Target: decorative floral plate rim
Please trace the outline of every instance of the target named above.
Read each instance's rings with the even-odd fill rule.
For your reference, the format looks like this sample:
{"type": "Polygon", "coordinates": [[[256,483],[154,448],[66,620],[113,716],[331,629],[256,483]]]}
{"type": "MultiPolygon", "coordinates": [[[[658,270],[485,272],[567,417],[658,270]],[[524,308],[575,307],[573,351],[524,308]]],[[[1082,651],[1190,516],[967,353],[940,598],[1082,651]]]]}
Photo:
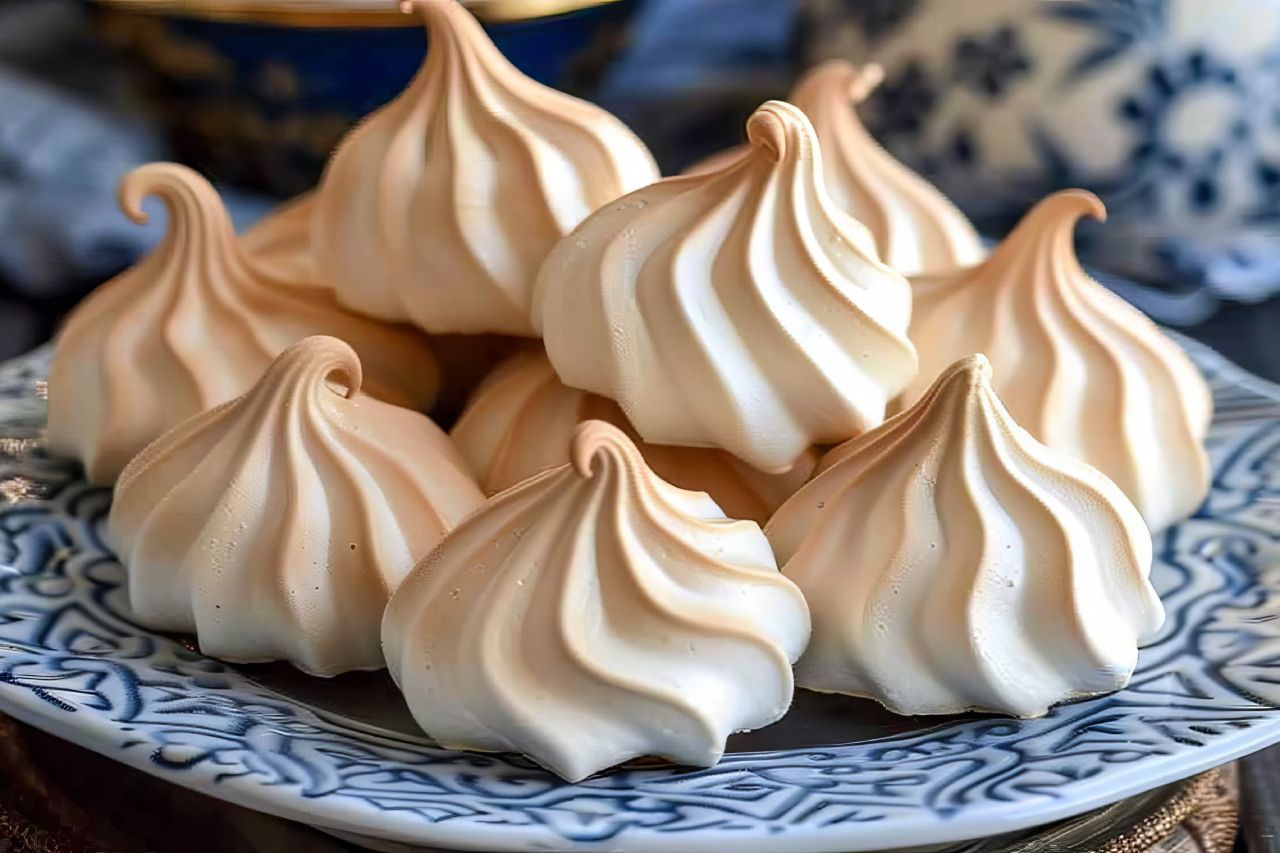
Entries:
{"type": "Polygon", "coordinates": [[[1058,707],[1042,720],[970,719],[861,743],[728,755],[715,769],[641,767],[617,770],[576,785],[565,785],[519,757],[460,753],[330,712],[318,711],[132,623],[121,585],[123,571],[102,540],[108,492],[84,484],[73,465],[44,457],[40,449],[47,349],[0,366],[0,710],[85,747],[203,793],[350,835],[451,849],[697,851],[854,851],[947,843],[1024,828],[1061,819],[1188,776],[1280,741],[1280,388],[1244,372],[1200,344],[1183,343],[1213,384],[1218,411],[1209,442],[1215,470],[1213,490],[1200,513],[1157,540],[1154,576],[1170,614],[1159,640],[1144,650],[1132,685],[1117,694],[1058,707]]]}

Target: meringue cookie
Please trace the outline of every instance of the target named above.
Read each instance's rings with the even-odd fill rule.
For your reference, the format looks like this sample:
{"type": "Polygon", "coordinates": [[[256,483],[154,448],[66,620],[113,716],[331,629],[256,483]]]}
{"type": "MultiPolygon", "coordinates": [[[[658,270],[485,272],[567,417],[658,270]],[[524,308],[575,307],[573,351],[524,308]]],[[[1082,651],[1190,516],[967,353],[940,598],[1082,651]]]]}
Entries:
{"type": "Polygon", "coordinates": [[[1163,606],[1148,579],[1152,553],[1151,539],[1138,512],[1113,483],[1090,466],[1041,444],[1015,423],[992,388],[990,364],[979,354],[952,364],[911,409],[832,451],[825,470],[779,509],[766,531],[786,574],[802,588],[813,611],[813,640],[797,667],[797,684],[811,689],[871,697],[898,714],[930,714],[980,710],[1034,718],[1062,699],[1117,690],[1128,682],[1136,664],[1138,644],[1154,635],[1164,620],[1163,606]]]}
{"type": "Polygon", "coordinates": [[[547,469],[568,463],[569,440],[578,423],[587,420],[603,420],[623,430],[636,444],[646,462],[660,478],[682,489],[706,492],[730,518],[752,520],[763,524],[778,506],[806,482],[817,463],[818,453],[810,448],[790,471],[783,474],[765,474],[721,450],[644,444],[638,440],[620,409],[610,400],[562,385],[541,349],[527,349],[502,362],[480,385],[450,435],[486,494],[494,494],[547,469]]]}
{"type": "Polygon", "coordinates": [[[348,341],[365,361],[369,393],[394,403],[423,408],[434,398],[440,380],[428,341],[416,330],[373,322],[342,309],[327,290],[307,283],[282,280],[245,253],[213,187],[189,168],[171,163],[153,163],[136,168],[125,177],[119,190],[122,209],[137,222],[147,221],[140,204],[147,194],[157,194],[169,210],[167,236],[144,260],[95,291],[75,309],[59,335],[49,377],[49,447],[52,452],[81,460],[92,483],[111,483],[133,455],[180,421],[246,392],[283,348],[312,333],[331,333],[348,341]]]}
{"type": "MultiPolygon", "coordinates": [[[[813,125],[822,149],[825,186],[836,205],[866,225],[874,236],[880,258],[906,276],[930,275],[976,264],[986,255],[980,237],[963,213],[933,185],[898,161],[873,138],[850,105],[862,102],[883,79],[883,69],[875,63],[858,68],[844,59],[825,60],[802,76],[787,99],[806,114],[813,125]]],[[[713,170],[742,155],[743,146],[720,153],[692,168],[690,172],[713,170]]]]}
{"type": "Polygon", "coordinates": [[[728,520],[705,494],[683,491],[655,477],[622,431],[596,420],[576,427],[569,452],[571,462],[526,481],[492,499],[455,529],[413,572],[391,600],[382,626],[388,666],[420,725],[441,744],[456,748],[520,752],[572,782],[636,756],[659,755],[680,763],[708,766],[720,760],[728,734],[769,724],[785,714],[793,693],[791,664],[803,650],[809,633],[808,609],[798,589],[779,573],[768,545],[756,523],[728,520]]]}
{"type": "Polygon", "coordinates": [[[1051,194],[1032,209],[983,265],[917,292],[911,335],[920,353],[921,373],[903,395],[905,404],[918,399],[926,389],[922,378],[935,374],[957,358],[978,350],[987,354],[995,368],[996,388],[1017,421],[1043,443],[1084,460],[1111,478],[1138,507],[1152,530],[1160,530],[1194,512],[1210,486],[1208,461],[1202,445],[1212,414],[1212,399],[1205,380],[1184,353],[1137,310],[1090,278],[1079,265],[1072,243],[1074,226],[1083,214],[1105,219],[1105,209],[1095,196],[1079,189],[1051,194]]]}
{"type": "Polygon", "coordinates": [[[838,442],[881,422],[887,400],[906,386],[916,371],[915,352],[905,334],[911,311],[910,285],[901,275],[879,262],[867,229],[834,206],[819,178],[823,160],[808,120],[792,105],[771,101],[759,108],[747,122],[751,152],[715,173],[662,180],[596,212],[553,250],[540,271],[536,299],[550,361],[565,384],[617,400],[641,437],[654,444],[721,447],[763,471],[786,472],[812,444],[838,442]]]}
{"type": "Polygon", "coordinates": [[[325,284],[325,279],[311,249],[311,225],[315,202],[314,193],[306,193],[282,204],[245,233],[241,239],[242,246],[261,266],[270,269],[274,278],[285,282],[325,284]]]}
{"type": "Polygon", "coordinates": [[[337,339],[315,335],[287,348],[246,395],[178,425],[138,455],[120,476],[109,519],[108,538],[127,567],[131,605],[140,623],[158,630],[196,633],[203,653],[239,663],[286,659],[307,673],[326,676],[349,670],[381,668],[380,621],[387,599],[411,568],[484,498],[445,435],[426,416],[362,395],[361,365],[353,349],[337,339]]]}
{"type": "Polygon", "coordinates": [[[595,106],[536,83],[517,70],[495,48],[473,17],[455,0],[418,0],[411,4],[425,19],[430,49],[420,72],[400,96],[349,132],[332,157],[318,190],[312,238],[315,254],[335,282],[339,299],[356,310],[385,319],[409,320],[432,332],[531,334],[529,301],[537,269],[551,247],[595,208],[658,178],[657,168],[645,145],[613,116],[595,106]]]}

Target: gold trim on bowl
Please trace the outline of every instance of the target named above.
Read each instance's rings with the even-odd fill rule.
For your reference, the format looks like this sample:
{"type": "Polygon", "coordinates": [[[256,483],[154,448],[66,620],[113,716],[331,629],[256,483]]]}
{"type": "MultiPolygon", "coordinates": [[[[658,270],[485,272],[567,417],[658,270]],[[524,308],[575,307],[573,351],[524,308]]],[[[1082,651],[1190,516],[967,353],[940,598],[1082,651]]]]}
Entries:
{"type": "MultiPolygon", "coordinates": [[[[95,0],[99,5],[116,10],[228,22],[266,24],[292,27],[347,28],[422,26],[419,18],[401,13],[393,0],[384,9],[358,5],[342,6],[336,3],[281,2],[255,2],[251,0],[95,0]]],[[[464,4],[481,20],[495,23],[521,21],[553,16],[614,3],[620,0],[463,0],[464,4]]]]}

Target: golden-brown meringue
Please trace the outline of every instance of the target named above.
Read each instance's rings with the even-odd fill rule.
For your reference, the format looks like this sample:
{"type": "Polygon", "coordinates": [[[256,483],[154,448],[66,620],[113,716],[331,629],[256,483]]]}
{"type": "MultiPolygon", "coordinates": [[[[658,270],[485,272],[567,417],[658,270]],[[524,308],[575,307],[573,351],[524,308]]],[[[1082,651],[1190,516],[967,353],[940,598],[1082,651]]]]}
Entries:
{"type": "Polygon", "coordinates": [[[282,204],[245,233],[241,239],[243,247],[261,267],[270,269],[273,277],[283,282],[326,284],[325,279],[311,249],[311,226],[315,202],[314,193],[306,193],[282,204]]]}
{"type": "Polygon", "coordinates": [[[376,317],[411,321],[431,332],[530,334],[530,295],[538,267],[553,244],[596,208],[659,177],[648,149],[620,121],[596,106],[543,86],[523,75],[500,54],[471,15],[456,0],[414,0],[425,21],[430,47],[424,65],[405,91],[348,133],[331,160],[318,190],[312,247],[345,304],[376,317]]]}
{"type": "MultiPolygon", "coordinates": [[[[814,127],[823,152],[823,173],[827,189],[835,204],[867,226],[874,236],[881,259],[907,276],[938,274],[980,262],[985,254],[979,235],[961,211],[929,182],[900,163],[873,138],[850,105],[864,100],[883,78],[883,69],[875,63],[858,68],[846,60],[838,59],[821,62],[801,77],[787,99],[807,115],[814,127]]],[[[719,154],[692,168],[691,172],[714,170],[742,155],[743,146],[719,154]]]]}
{"type": "Polygon", "coordinates": [[[832,451],[823,472],[781,507],[766,530],[786,575],[800,585],[813,611],[813,640],[797,667],[797,684],[811,689],[872,697],[899,714],[927,714],[982,710],[1032,718],[1062,699],[1120,689],[1134,672],[1138,643],[1151,638],[1164,621],[1163,607],[1148,579],[1153,546],[1140,514],[1113,483],[1085,463],[1042,445],[1015,423],[991,386],[991,367],[983,356],[975,354],[949,367],[911,409],[832,451]]]}
{"type": "Polygon", "coordinates": [[[91,482],[111,483],[133,455],[176,423],[247,391],[282,349],[311,333],[330,333],[351,343],[364,362],[369,392],[396,404],[421,407],[432,401],[439,383],[435,361],[426,339],[414,329],[387,325],[355,315],[338,306],[330,292],[314,285],[281,280],[245,253],[213,187],[190,169],[173,163],[151,163],[131,171],[120,185],[120,202],[125,213],[138,222],[147,220],[140,203],[147,194],[157,194],[169,210],[168,230],[162,242],[138,264],[95,291],[75,309],[59,335],[49,377],[49,444],[51,451],[82,460],[91,482]]]}
{"type": "Polygon", "coordinates": [[[564,383],[617,400],[639,434],[650,443],[723,448],[763,471],[785,472],[810,445],[840,441],[881,422],[887,400],[904,388],[916,371],[915,353],[905,334],[912,306],[908,281],[878,260],[868,231],[832,203],[820,178],[822,158],[810,123],[796,107],[772,100],[756,110],[747,125],[752,151],[715,173],[665,179],[599,210],[556,246],[540,271],[536,303],[550,360],[564,383]]]}
{"type": "Polygon", "coordinates": [[[767,542],[756,523],[728,520],[705,494],[680,490],[654,475],[621,430],[592,420],[576,427],[567,462],[488,500],[417,567],[393,597],[383,622],[383,642],[389,668],[420,725],[443,746],[519,752],[571,781],[637,756],[660,755],[680,763],[708,766],[720,760],[728,734],[770,724],[785,713],[792,699],[792,663],[804,648],[809,630],[808,612],[801,592],[778,572],[767,542]]]}
{"type": "Polygon", "coordinates": [[[109,538],[128,570],[131,607],[141,623],[158,630],[195,632],[204,653],[240,663],[284,659],[312,674],[331,675],[347,670],[381,668],[380,621],[388,597],[411,568],[484,498],[446,437],[426,416],[363,395],[361,365],[352,348],[337,339],[315,335],[287,348],[246,395],[178,425],[144,450],[120,475],[109,520],[109,538]]]}
{"type": "Polygon", "coordinates": [[[972,352],[985,352],[995,368],[996,388],[1017,421],[1043,443],[1082,459],[1111,478],[1138,507],[1152,530],[1159,530],[1191,514],[1203,500],[1209,485],[1208,461],[1202,445],[1212,414],[1212,400],[1205,380],[1182,351],[1137,310],[1090,278],[1077,262],[1072,240],[1075,224],[1084,214],[1105,219],[1105,209],[1095,196],[1082,190],[1067,190],[1049,196],[1032,209],[983,265],[917,292],[911,335],[920,352],[921,371],[903,398],[908,404],[925,392],[927,380],[956,358],[972,352]]]}
{"type": "Polygon", "coordinates": [[[480,385],[450,435],[487,494],[494,494],[547,469],[567,463],[570,438],[579,422],[601,419],[623,430],[637,445],[646,462],[659,477],[682,489],[707,492],[728,517],[765,523],[776,508],[807,481],[817,462],[817,451],[807,450],[791,470],[782,474],[765,474],[726,452],[713,449],[649,445],[638,440],[620,409],[612,401],[562,384],[541,349],[528,349],[507,359],[480,385]]]}

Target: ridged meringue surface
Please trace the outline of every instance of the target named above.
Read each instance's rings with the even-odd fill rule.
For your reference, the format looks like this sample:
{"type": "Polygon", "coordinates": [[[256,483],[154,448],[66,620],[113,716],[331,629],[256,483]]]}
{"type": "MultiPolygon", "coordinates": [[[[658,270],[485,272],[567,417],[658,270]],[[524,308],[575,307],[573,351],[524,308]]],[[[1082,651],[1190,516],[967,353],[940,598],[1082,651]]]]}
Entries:
{"type": "Polygon", "coordinates": [[[246,395],[178,425],[144,450],[120,475],[109,519],[109,539],[127,568],[131,606],[140,622],[157,630],[194,632],[205,654],[237,662],[286,660],[317,676],[381,667],[380,622],[387,600],[403,578],[483,497],[447,437],[425,416],[360,394],[361,364],[351,347],[336,339],[315,335],[287,348],[246,395]]]}
{"type": "MultiPolygon", "coordinates": [[[[863,101],[881,81],[884,71],[875,63],[858,68],[846,60],[836,59],[821,62],[803,75],[787,99],[806,114],[812,123],[822,149],[824,182],[835,204],[867,226],[874,236],[881,259],[907,276],[937,274],[976,264],[986,255],[979,235],[963,213],[928,181],[903,165],[878,143],[862,123],[852,105],[863,101]]],[[[706,160],[689,171],[698,172],[719,168],[742,154],[742,148],[734,148],[706,160]]]]}
{"type": "Polygon", "coordinates": [[[92,483],[110,483],[139,450],[184,419],[245,393],[284,348],[313,333],[331,334],[350,342],[364,362],[369,393],[397,404],[423,408],[435,397],[440,377],[427,339],[409,326],[392,326],[355,315],[340,307],[326,289],[278,279],[243,251],[214,187],[189,168],[171,163],[153,163],[133,169],[121,183],[120,200],[124,212],[139,223],[146,220],[140,204],[147,194],[157,194],[169,211],[168,231],[160,244],[141,262],[96,290],[73,311],[59,335],[49,377],[49,447],[52,452],[81,460],[92,483]]]}
{"type": "Polygon", "coordinates": [[[682,763],[709,767],[720,759],[729,733],[765,726],[785,714],[793,692],[791,664],[803,650],[809,631],[808,611],[800,592],[778,572],[767,542],[756,523],[728,520],[705,494],[683,491],[655,477],[624,433],[608,424],[592,420],[576,427],[567,463],[497,495],[461,524],[407,579],[390,602],[383,624],[383,642],[390,670],[420,725],[441,744],[457,748],[520,752],[570,781],[638,756],[657,755],[682,763]]]}
{"type": "Polygon", "coordinates": [[[908,281],[878,260],[869,232],[832,203],[820,178],[822,159],[811,125],[798,108],[771,100],[758,109],[747,122],[751,151],[715,173],[665,179],[599,210],[555,247],[540,271],[536,301],[547,351],[564,383],[616,400],[643,439],[654,444],[719,447],[764,471],[785,472],[810,445],[840,441],[881,422],[887,402],[916,374],[915,352],[905,334],[912,306],[908,281]]]}
{"type": "Polygon", "coordinates": [[[682,489],[707,492],[728,517],[764,523],[783,502],[807,481],[818,461],[816,450],[806,451],[791,470],[782,474],[763,473],[722,450],[644,444],[637,438],[619,407],[610,400],[563,385],[540,348],[517,353],[497,367],[477,390],[450,435],[486,494],[494,494],[547,469],[567,463],[570,438],[578,423],[588,420],[603,420],[623,430],[636,444],[646,462],[659,477],[682,489]]]}
{"type": "Polygon", "coordinates": [[[779,509],[766,531],[785,573],[803,589],[813,613],[813,640],[797,667],[797,684],[811,689],[872,697],[899,714],[932,714],[979,710],[1033,718],[1063,699],[1117,690],[1126,684],[1136,664],[1138,644],[1154,635],[1164,620],[1163,608],[1148,578],[1152,554],[1151,538],[1138,512],[1114,484],[1090,466],[1041,444],[1015,423],[992,387],[990,364],[978,354],[951,365],[912,408],[830,452],[824,471],[779,509]]]}
{"type": "Polygon", "coordinates": [[[241,242],[247,253],[251,255],[259,265],[270,270],[274,278],[285,282],[325,284],[326,280],[311,249],[311,232],[315,198],[314,193],[307,193],[283,203],[242,235],[241,242]]]}
{"type": "Polygon", "coordinates": [[[312,239],[315,253],[335,282],[340,301],[364,313],[387,319],[408,320],[432,332],[530,334],[530,296],[539,265],[553,244],[596,208],[658,178],[657,168],[645,145],[618,120],[596,106],[541,85],[523,75],[501,55],[472,16],[456,0],[416,0],[411,4],[425,19],[430,50],[423,66],[406,91],[351,130],[333,155],[318,190],[312,239]]]}
{"type": "Polygon", "coordinates": [[[949,281],[939,281],[917,292],[911,334],[920,354],[921,373],[904,394],[905,404],[919,398],[927,388],[926,380],[966,353],[985,352],[995,369],[995,387],[1017,421],[1048,446],[1070,453],[1102,471],[1136,504],[1152,530],[1159,530],[1190,515],[1201,504],[1209,485],[1209,463],[1202,445],[1212,414],[1212,400],[1206,382],[1185,354],[1139,311],[1091,279],[1076,260],[1072,231],[1082,215],[1105,219],[1105,210],[1096,196],[1082,190],[1066,190],[1047,197],[1032,209],[983,264],[949,281]]]}

